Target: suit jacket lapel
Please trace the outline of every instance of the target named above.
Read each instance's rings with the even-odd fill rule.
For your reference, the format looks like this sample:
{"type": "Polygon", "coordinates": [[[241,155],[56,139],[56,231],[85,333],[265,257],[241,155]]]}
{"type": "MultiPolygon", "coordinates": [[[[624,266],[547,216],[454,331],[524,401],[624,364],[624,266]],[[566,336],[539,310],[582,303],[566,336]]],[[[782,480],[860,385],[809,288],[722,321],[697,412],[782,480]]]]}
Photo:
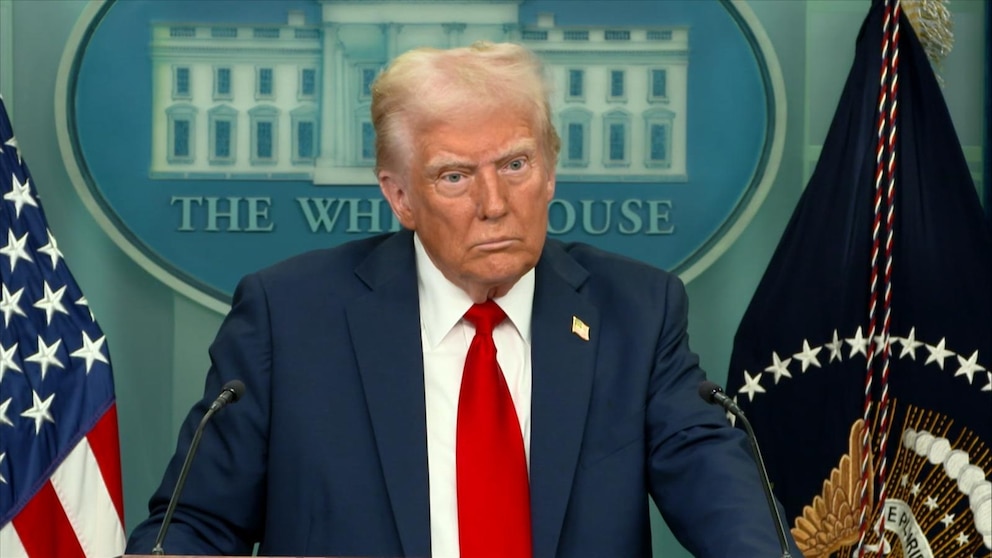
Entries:
{"type": "Polygon", "coordinates": [[[554,556],[557,548],[579,455],[590,400],[599,330],[599,313],[596,307],[578,292],[589,274],[564,251],[558,242],[548,241],[536,271],[532,334],[532,420],[530,470],[532,519],[535,556],[554,556]],[[573,331],[573,317],[590,327],[588,342],[573,331]]]}
{"type": "Polygon", "coordinates": [[[417,284],[412,234],[405,230],[387,239],[356,269],[356,273],[370,288],[370,293],[349,303],[347,315],[386,484],[397,528],[405,555],[426,556],[430,554],[430,528],[424,388],[424,378],[417,284]]]}

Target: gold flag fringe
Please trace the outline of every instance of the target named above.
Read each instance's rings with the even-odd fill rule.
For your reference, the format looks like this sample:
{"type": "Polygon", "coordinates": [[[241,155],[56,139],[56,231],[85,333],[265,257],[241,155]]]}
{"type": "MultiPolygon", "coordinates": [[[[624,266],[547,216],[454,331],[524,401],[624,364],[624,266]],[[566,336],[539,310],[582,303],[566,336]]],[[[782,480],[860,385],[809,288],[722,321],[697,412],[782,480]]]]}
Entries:
{"type": "Polygon", "coordinates": [[[954,42],[953,27],[950,12],[947,6],[948,0],[902,0],[902,9],[913,27],[933,67],[939,81],[943,86],[943,81],[940,75],[940,70],[943,61],[951,51],[954,42]]]}

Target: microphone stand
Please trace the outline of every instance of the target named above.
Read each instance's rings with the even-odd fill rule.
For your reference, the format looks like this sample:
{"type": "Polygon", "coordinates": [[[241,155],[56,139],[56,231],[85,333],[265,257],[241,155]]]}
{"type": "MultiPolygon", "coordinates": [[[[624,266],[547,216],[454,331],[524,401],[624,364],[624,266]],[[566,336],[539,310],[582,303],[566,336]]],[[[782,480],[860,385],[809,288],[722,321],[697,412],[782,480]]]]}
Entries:
{"type": "Polygon", "coordinates": [[[195,454],[207,422],[217,409],[212,406],[205,414],[201,420],[196,430],[191,444],[188,450],[177,482],[172,495],[165,515],[152,550],[152,555],[164,555],[165,551],[162,545],[183,488],[187,478],[192,460],[195,454]]]}
{"type": "Polygon", "coordinates": [[[224,385],[220,394],[213,402],[204,415],[196,429],[171,497],[152,551],[152,555],[164,555],[163,542],[177,505],[189,472],[191,463],[199,444],[206,425],[210,418],[218,411],[228,404],[238,401],[245,391],[245,385],[239,380],[233,380],[224,385]]]}
{"type": "Polygon", "coordinates": [[[792,558],[787,541],[784,524],[780,511],[771,492],[771,485],[757,441],[751,425],[742,411],[738,408],[738,412],[734,414],[744,425],[750,445],[753,451],[756,465],[761,476],[763,489],[768,505],[772,512],[777,534],[782,551],[782,558],[792,558]]]}
{"type": "Polygon", "coordinates": [[[788,545],[786,532],[784,523],[771,491],[771,485],[763,459],[757,442],[757,438],[750,423],[741,409],[733,400],[725,394],[720,386],[710,381],[704,381],[699,387],[698,392],[701,398],[708,403],[720,405],[743,423],[746,431],[748,440],[752,449],[760,477],[763,490],[774,520],[777,535],[782,553],[781,558],[792,558],[788,545]]]}

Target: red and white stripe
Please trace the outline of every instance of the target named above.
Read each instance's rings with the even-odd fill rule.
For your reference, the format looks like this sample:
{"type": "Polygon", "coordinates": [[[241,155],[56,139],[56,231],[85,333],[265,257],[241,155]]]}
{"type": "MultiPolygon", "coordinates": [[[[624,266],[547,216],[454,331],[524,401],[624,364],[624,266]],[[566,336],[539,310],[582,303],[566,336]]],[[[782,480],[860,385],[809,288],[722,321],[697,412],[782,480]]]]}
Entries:
{"type": "Polygon", "coordinates": [[[123,554],[126,539],[123,518],[123,505],[116,407],[112,405],[94,427],[72,450],[49,479],[12,521],[0,529],[0,556],[7,558],[29,557],[34,558],[108,558],[123,554]]]}

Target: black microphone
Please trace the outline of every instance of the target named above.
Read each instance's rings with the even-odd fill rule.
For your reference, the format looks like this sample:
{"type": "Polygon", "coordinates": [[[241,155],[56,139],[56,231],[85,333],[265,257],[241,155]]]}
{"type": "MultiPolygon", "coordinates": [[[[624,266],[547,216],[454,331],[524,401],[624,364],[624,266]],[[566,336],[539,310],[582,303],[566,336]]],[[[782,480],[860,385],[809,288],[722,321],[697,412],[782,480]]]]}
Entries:
{"type": "Polygon", "coordinates": [[[755,462],[760,475],[765,496],[773,517],[782,553],[782,558],[792,558],[788,545],[785,525],[771,491],[771,486],[756,438],[751,425],[740,408],[731,398],[726,395],[721,387],[712,381],[705,381],[699,385],[698,393],[707,403],[718,404],[727,410],[743,423],[755,458],[755,462]]]}
{"type": "Polygon", "coordinates": [[[221,392],[208,409],[201,420],[194,434],[192,442],[187,452],[185,460],[157,536],[152,551],[152,555],[164,555],[165,551],[162,545],[188,474],[193,457],[198,447],[202,434],[209,419],[218,411],[228,404],[236,402],[241,398],[245,391],[245,384],[239,380],[231,380],[224,385],[221,392]]]}

